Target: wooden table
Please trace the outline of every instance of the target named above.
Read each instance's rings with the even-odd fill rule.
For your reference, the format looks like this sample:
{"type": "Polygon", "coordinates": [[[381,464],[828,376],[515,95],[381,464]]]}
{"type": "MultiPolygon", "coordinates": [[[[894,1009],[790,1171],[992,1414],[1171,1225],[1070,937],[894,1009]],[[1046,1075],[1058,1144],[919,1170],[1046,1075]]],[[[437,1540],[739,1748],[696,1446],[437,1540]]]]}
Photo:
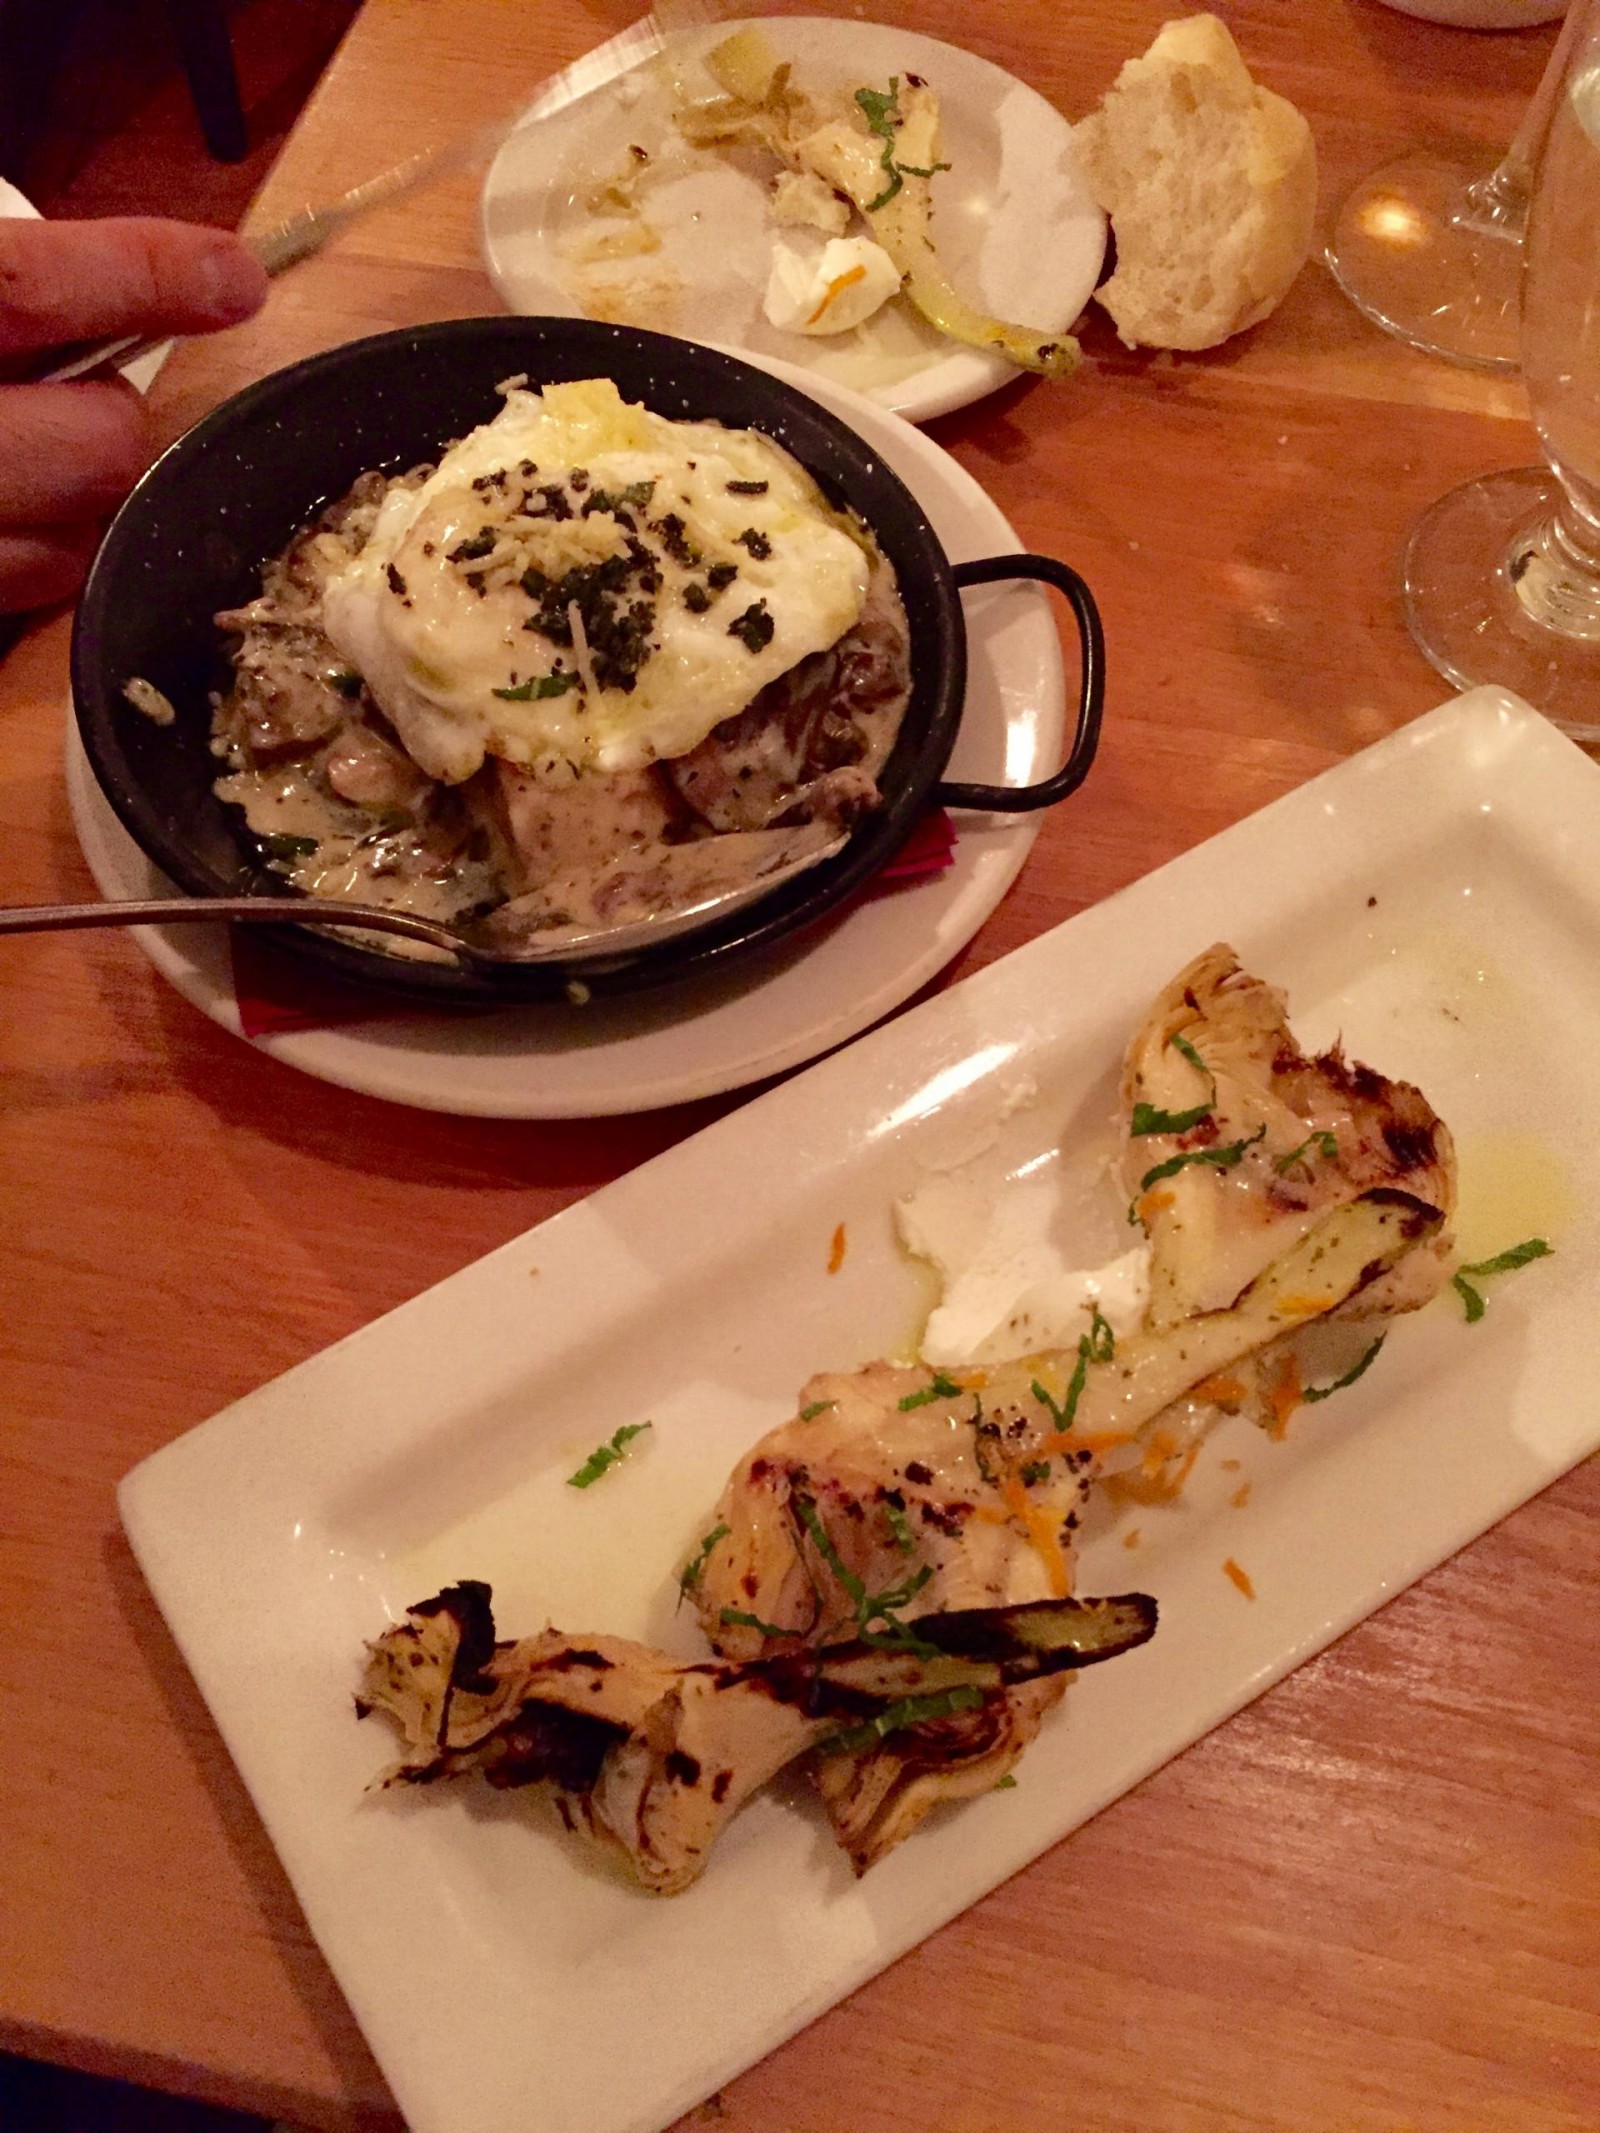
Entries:
{"type": "MultiPolygon", "coordinates": [[[[236,1397],[683,1136],[735,1100],[595,1126],[505,1125],[414,1114],[313,1082],[220,1033],[166,988],[128,938],[107,933],[0,945],[0,1236],[4,1241],[0,1379],[0,2046],[326,2127],[392,2126],[394,2108],[119,1533],[112,1488],[132,1463],[236,1397]]],[[[1600,1466],[1570,1476],[754,2070],[701,2113],[734,2133],[1197,2133],[1243,2126],[1327,2133],[1589,2133],[1600,2123],[1600,1585],[1592,1571],[1600,1466]]],[[[1090,367],[1062,386],[1020,383],[933,428],[1034,546],[1073,558],[1099,591],[1112,655],[1106,743],[1089,788],[1049,823],[1019,884],[949,976],[997,957],[1424,711],[1447,693],[1407,642],[1396,597],[1396,560],[1415,515],[1456,480],[1532,456],[1518,389],[1420,358],[1366,326],[1313,266],[1267,326],[1203,358],[1131,357],[1096,323],[1090,367]]],[[[624,23],[633,0],[371,0],[318,91],[255,212],[270,220],[448,134],[624,23]]],[[[1363,170],[1424,138],[1503,145],[1537,79],[1552,33],[1476,36],[1421,24],[1364,0],[1237,0],[1226,11],[1258,73],[1308,112],[1320,146],[1325,211],[1363,170]]],[[[178,353],[156,395],[171,434],[236,387],[303,353],[376,328],[497,308],[477,260],[472,183],[461,181],[374,220],[281,284],[253,326],[178,353]]],[[[43,621],[0,670],[0,894],[13,903],[93,895],[67,816],[61,771],[68,627],[43,621]]],[[[1158,27],[1170,0],[919,1],[906,20],[974,47],[1078,114],[1158,27]]]]}

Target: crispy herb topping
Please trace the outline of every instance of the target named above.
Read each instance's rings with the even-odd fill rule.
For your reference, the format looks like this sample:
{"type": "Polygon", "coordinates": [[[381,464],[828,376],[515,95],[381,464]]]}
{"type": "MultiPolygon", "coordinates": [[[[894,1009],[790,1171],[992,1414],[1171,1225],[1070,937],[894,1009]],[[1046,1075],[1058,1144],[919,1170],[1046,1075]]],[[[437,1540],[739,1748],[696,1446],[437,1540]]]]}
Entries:
{"type": "Polygon", "coordinates": [[[406,580],[391,561],[386,567],[386,578],[390,589],[397,597],[406,598],[408,590],[406,580]]]}
{"type": "Polygon", "coordinates": [[[1467,1322],[1476,1322],[1484,1316],[1487,1302],[1474,1284],[1481,1279],[1516,1270],[1538,1258],[1551,1255],[1553,1249],[1545,1239],[1535,1237],[1525,1240],[1487,1260],[1462,1266],[1452,1277],[1452,1284],[1462,1298],[1467,1322]]]}
{"type": "Polygon", "coordinates": [[[494,551],[498,536],[493,526],[485,525],[475,534],[464,538],[453,548],[447,551],[447,560],[457,564],[486,558],[494,551]]]}
{"type": "Polygon", "coordinates": [[[683,568],[692,568],[702,560],[700,553],[687,538],[684,521],[679,514],[670,512],[651,522],[651,529],[659,538],[666,553],[683,568]]]}
{"type": "Polygon", "coordinates": [[[582,516],[587,517],[600,512],[617,513],[628,507],[647,508],[652,500],[655,484],[654,477],[629,484],[619,491],[609,491],[598,487],[586,497],[582,507],[582,516]]]}
{"type": "Polygon", "coordinates": [[[723,590],[738,577],[738,566],[730,562],[721,562],[710,566],[706,574],[708,588],[714,593],[723,590]]]}
{"type": "Polygon", "coordinates": [[[746,529],[735,537],[736,544],[743,546],[754,560],[767,560],[772,552],[771,540],[765,533],[753,527],[746,529]]]}
{"type": "Polygon", "coordinates": [[[588,1488],[611,1468],[620,1463],[631,1440],[653,1427],[650,1421],[620,1427],[607,1442],[596,1448],[576,1473],[568,1478],[568,1486],[581,1489],[588,1488]]]}
{"type": "Polygon", "coordinates": [[[564,670],[558,666],[545,676],[533,677],[519,686],[505,689],[494,689],[491,694],[507,701],[522,702],[554,698],[580,686],[580,676],[574,671],[564,670]]]}
{"type": "Polygon", "coordinates": [[[745,610],[728,628],[728,633],[740,639],[752,654],[760,652],[771,642],[775,632],[775,624],[762,598],[745,610]]]}

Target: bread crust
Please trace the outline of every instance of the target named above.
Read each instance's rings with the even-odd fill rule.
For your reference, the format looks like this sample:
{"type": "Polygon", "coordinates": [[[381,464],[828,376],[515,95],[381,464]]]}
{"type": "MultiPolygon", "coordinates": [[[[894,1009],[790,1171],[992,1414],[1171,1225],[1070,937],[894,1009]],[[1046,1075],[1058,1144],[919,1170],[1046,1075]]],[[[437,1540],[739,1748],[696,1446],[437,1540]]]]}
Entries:
{"type": "Polygon", "coordinates": [[[1254,83],[1226,26],[1213,15],[1199,15],[1168,24],[1143,56],[1126,62],[1099,110],[1074,129],[1077,152],[1089,184],[1111,220],[1117,246],[1117,271],[1096,294],[1126,344],[1194,350],[1210,347],[1266,318],[1282,299],[1310,253],[1316,206],[1316,156],[1309,125],[1289,100],[1254,83]]]}

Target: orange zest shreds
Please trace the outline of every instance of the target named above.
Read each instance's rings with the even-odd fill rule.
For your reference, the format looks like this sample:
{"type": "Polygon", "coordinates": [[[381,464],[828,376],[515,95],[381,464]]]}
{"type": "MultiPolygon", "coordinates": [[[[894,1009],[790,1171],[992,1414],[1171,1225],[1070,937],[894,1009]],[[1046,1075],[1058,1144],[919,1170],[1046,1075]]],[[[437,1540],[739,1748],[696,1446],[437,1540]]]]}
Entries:
{"type": "Polygon", "coordinates": [[[1276,1440],[1282,1440],[1292,1414],[1303,1401],[1303,1388],[1298,1359],[1291,1355],[1284,1358],[1278,1374],[1268,1390],[1268,1403],[1272,1417],[1267,1433],[1276,1440]]]}
{"type": "Polygon", "coordinates": [[[1140,1543],[1140,1529],[1132,1528],[1124,1535],[1122,1545],[1128,1549],[1136,1548],[1140,1543]]]}
{"type": "Polygon", "coordinates": [[[1146,1477],[1154,1476],[1179,1449],[1176,1441],[1164,1431],[1154,1434],[1141,1460],[1141,1471],[1146,1477]]]}
{"type": "Polygon", "coordinates": [[[844,1261],[847,1247],[846,1225],[841,1222],[833,1233],[827,1267],[828,1275],[834,1275],[839,1271],[844,1261]]]}
{"type": "Polygon", "coordinates": [[[1052,1435],[1046,1441],[1052,1451],[1087,1451],[1096,1455],[1121,1447],[1131,1440],[1133,1432],[1112,1432],[1082,1433],[1071,1431],[1052,1435]]]}
{"type": "Polygon", "coordinates": [[[1138,1203],[1137,1211],[1142,1219],[1149,1214],[1165,1210],[1175,1204],[1175,1194],[1167,1190],[1153,1190],[1143,1195],[1138,1203]]]}
{"type": "Polygon", "coordinates": [[[1248,1575],[1232,1557],[1226,1559],[1222,1567],[1225,1574],[1243,1595],[1248,1599],[1254,1599],[1255,1593],[1252,1582],[1248,1575]]]}
{"type": "Polygon", "coordinates": [[[1051,1516],[1030,1500],[1020,1480],[1015,1477],[1007,1477],[1001,1488],[1002,1497],[1012,1518],[1022,1527],[1045,1567],[1053,1597],[1068,1598],[1071,1590],[1070,1572],[1051,1516]]]}
{"type": "Polygon", "coordinates": [[[1206,1402],[1224,1405],[1235,1405],[1243,1402],[1248,1390],[1240,1378],[1226,1374],[1215,1374],[1202,1380],[1192,1388],[1190,1397],[1206,1402]]]}
{"type": "Polygon", "coordinates": [[[1230,1498],[1230,1502],[1234,1507],[1243,1508],[1250,1498],[1253,1484],[1247,1479],[1241,1486],[1230,1498]]]}
{"type": "Polygon", "coordinates": [[[975,1392],[981,1391],[987,1386],[989,1373],[980,1367],[947,1373],[951,1379],[962,1391],[975,1392]]]}
{"type": "Polygon", "coordinates": [[[808,325],[815,324],[838,295],[847,287],[866,278],[866,268],[864,264],[858,264],[830,282],[820,302],[806,321],[808,325]]]}
{"type": "Polygon", "coordinates": [[[1333,1296],[1325,1294],[1319,1296],[1292,1294],[1278,1297],[1274,1304],[1274,1314],[1280,1316],[1309,1317],[1319,1315],[1331,1309],[1336,1300],[1333,1296]]]}

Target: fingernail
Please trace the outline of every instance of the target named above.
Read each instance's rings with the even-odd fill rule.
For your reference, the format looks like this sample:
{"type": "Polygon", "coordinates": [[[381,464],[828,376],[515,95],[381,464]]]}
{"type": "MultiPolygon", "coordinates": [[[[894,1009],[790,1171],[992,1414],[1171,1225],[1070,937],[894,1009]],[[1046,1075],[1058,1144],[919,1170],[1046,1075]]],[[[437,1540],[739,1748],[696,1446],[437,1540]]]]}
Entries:
{"type": "Polygon", "coordinates": [[[266,293],[267,278],[258,261],[242,247],[231,240],[199,255],[194,264],[196,294],[202,307],[220,323],[233,323],[248,317],[258,308],[266,293]]]}

